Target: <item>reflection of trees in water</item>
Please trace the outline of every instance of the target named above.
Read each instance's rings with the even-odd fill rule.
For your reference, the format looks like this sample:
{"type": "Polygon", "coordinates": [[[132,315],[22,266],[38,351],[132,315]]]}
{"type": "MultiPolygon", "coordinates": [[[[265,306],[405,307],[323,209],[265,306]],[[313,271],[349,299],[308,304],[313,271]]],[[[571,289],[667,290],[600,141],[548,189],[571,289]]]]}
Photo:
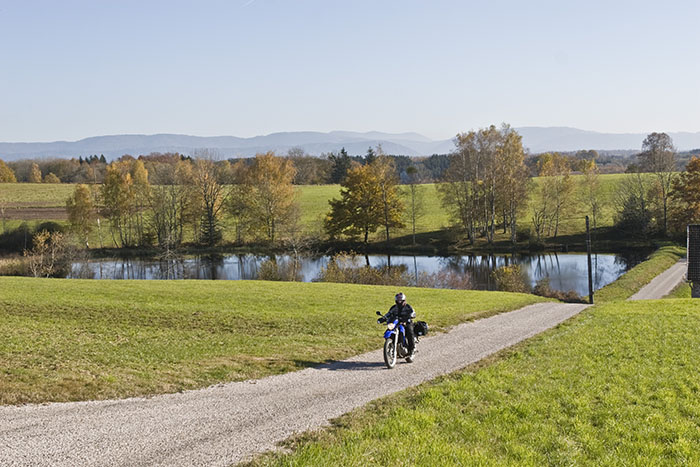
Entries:
{"type": "Polygon", "coordinates": [[[169,258],[162,259],[156,264],[152,273],[154,278],[163,280],[180,279],[186,278],[185,271],[185,260],[181,257],[171,257],[169,258]]]}
{"type": "MultiPolygon", "coordinates": [[[[551,276],[553,289],[560,280],[563,287],[587,290],[586,262],[586,254],[577,256],[552,253],[544,253],[536,255],[470,255],[443,257],[408,256],[404,257],[377,256],[365,257],[361,255],[356,257],[357,267],[364,267],[369,258],[373,268],[412,284],[425,282],[425,278],[442,276],[450,278],[449,282],[459,282],[461,286],[467,282],[458,280],[468,278],[473,288],[482,289],[495,289],[491,274],[494,269],[501,266],[516,264],[520,265],[533,282],[545,276],[551,276]]],[[[126,258],[73,262],[70,277],[108,279],[223,279],[234,280],[259,278],[260,264],[271,257],[249,254],[239,254],[224,257],[220,255],[196,257],[160,258],[162,260],[126,258]]],[[[594,287],[597,289],[618,277],[623,272],[646,256],[644,252],[615,256],[600,254],[593,255],[594,271],[594,287]]],[[[303,280],[313,280],[318,277],[321,267],[327,265],[328,258],[310,257],[301,257],[302,263],[294,267],[303,270],[303,280]]],[[[275,261],[282,266],[293,258],[286,255],[274,255],[275,261]]]]}
{"type": "Polygon", "coordinates": [[[522,264],[531,268],[534,262],[534,269],[530,275],[531,279],[534,283],[545,277],[550,277],[554,271],[559,275],[561,275],[561,265],[556,251],[551,253],[543,254],[539,254],[534,257],[526,257],[522,258],[522,264]]]}
{"type": "Polygon", "coordinates": [[[492,278],[492,271],[496,268],[510,263],[510,257],[506,256],[499,256],[491,254],[492,255],[467,255],[442,258],[440,262],[443,264],[445,269],[457,272],[470,278],[474,287],[478,289],[492,290],[496,288],[492,278]]]}

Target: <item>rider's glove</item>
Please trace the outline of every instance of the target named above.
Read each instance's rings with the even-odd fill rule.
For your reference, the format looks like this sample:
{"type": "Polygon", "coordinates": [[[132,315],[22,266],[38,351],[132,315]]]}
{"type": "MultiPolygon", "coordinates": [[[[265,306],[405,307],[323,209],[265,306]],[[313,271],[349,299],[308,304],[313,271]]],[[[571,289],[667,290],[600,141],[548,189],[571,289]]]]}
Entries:
{"type": "Polygon", "coordinates": [[[380,324],[386,322],[386,318],[382,317],[381,317],[376,321],[380,324]]]}

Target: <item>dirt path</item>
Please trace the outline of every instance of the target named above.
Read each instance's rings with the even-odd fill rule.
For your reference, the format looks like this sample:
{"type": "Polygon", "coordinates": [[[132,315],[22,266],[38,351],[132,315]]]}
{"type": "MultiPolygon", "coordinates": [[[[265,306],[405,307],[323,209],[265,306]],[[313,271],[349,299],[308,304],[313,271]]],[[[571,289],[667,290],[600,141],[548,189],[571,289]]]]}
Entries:
{"type": "Polygon", "coordinates": [[[685,260],[681,260],[656,277],[648,284],[643,287],[636,293],[629,298],[630,300],[661,299],[675,288],[683,279],[687,270],[687,265],[685,260]]]}
{"type": "MultiPolygon", "coordinates": [[[[588,305],[541,303],[456,327],[448,333],[436,335],[421,341],[416,361],[412,364],[400,363],[392,371],[384,368],[381,351],[370,352],[344,361],[254,381],[233,383],[177,394],[121,400],[0,407],[0,465],[145,465],[189,466],[198,465],[229,465],[270,449],[294,433],[319,428],[330,420],[370,401],[459,369],[554,326],[582,311],[588,305]]],[[[378,345],[383,328],[377,325],[378,345]]]]}

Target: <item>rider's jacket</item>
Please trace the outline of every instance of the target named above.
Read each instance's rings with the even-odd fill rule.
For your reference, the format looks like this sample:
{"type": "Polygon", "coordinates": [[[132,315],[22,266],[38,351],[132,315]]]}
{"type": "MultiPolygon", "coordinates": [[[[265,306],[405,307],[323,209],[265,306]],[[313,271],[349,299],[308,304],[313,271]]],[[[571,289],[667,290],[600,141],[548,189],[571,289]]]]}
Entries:
{"type": "Polygon", "coordinates": [[[412,305],[406,304],[402,306],[397,304],[393,305],[390,309],[386,316],[388,321],[392,321],[398,317],[400,322],[406,322],[412,319],[416,316],[415,312],[411,306],[412,305]]]}

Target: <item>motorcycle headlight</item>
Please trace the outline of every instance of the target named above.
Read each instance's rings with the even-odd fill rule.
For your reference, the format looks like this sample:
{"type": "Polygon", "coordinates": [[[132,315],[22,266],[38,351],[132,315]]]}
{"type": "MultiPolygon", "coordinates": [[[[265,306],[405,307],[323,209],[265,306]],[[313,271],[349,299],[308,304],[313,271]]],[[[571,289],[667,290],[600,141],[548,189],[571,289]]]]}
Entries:
{"type": "Polygon", "coordinates": [[[395,324],[392,322],[387,325],[388,330],[393,330],[395,328],[395,324]]]}

